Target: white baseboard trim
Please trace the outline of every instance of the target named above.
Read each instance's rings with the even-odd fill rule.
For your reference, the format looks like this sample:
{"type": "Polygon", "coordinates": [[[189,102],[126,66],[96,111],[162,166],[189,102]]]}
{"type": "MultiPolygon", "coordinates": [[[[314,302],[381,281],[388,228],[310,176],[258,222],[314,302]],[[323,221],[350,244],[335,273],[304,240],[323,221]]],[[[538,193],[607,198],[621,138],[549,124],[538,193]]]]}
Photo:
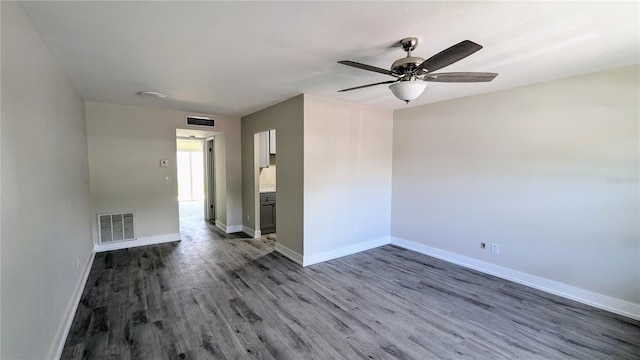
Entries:
{"type": "Polygon", "coordinates": [[[485,273],[546,292],[602,309],[640,321],[640,304],[636,304],[597,293],[562,283],[515,270],[433,247],[424,244],[395,237],[391,237],[391,244],[403,248],[440,259],[448,262],[485,273]]]}
{"type": "Polygon", "coordinates": [[[101,252],[135,247],[151,245],[169,242],[180,241],[182,236],[178,233],[173,234],[168,234],[146,237],[141,237],[135,240],[131,241],[125,241],[117,242],[106,244],[94,244],[94,252],[101,252]]]}
{"type": "Polygon", "coordinates": [[[76,284],[71,298],[67,305],[63,319],[63,321],[60,325],[56,334],[55,340],[51,347],[47,359],[60,359],[68,335],[83,292],[95,257],[95,252],[92,252],[84,265],[81,276],[76,284]]]}
{"type": "Polygon", "coordinates": [[[304,256],[303,266],[307,266],[338,258],[349,255],[368,250],[389,244],[390,240],[389,236],[385,236],[380,238],[379,238],[348,246],[308,256],[304,256]]]}
{"type": "Polygon", "coordinates": [[[276,241],[275,247],[275,251],[276,251],[289,259],[294,262],[302,266],[303,264],[303,256],[300,254],[279,243],[276,241]]]}
{"type": "Polygon", "coordinates": [[[243,226],[241,225],[230,225],[228,226],[222,222],[218,220],[215,220],[215,226],[222,230],[223,231],[228,234],[230,233],[241,232],[243,231],[243,226]]]}
{"type": "Polygon", "coordinates": [[[215,220],[215,226],[217,227],[226,233],[227,233],[227,225],[222,222],[218,220],[215,220]]]}
{"type": "Polygon", "coordinates": [[[226,233],[233,233],[242,232],[243,230],[243,226],[241,225],[229,225],[228,224],[226,233]]]}
{"type": "Polygon", "coordinates": [[[250,236],[254,238],[258,238],[261,237],[261,231],[259,230],[255,230],[245,225],[242,225],[242,232],[243,232],[250,236]]]}

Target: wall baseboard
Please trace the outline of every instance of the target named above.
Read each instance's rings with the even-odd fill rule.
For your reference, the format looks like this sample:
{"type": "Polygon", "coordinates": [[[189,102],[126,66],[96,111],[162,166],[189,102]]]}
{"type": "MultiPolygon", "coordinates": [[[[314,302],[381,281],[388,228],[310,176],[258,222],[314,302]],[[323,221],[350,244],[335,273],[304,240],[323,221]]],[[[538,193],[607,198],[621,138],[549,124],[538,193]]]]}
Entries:
{"type": "Polygon", "coordinates": [[[303,264],[303,256],[300,254],[279,243],[276,241],[275,247],[275,251],[276,251],[292,261],[302,266],[303,264]]]}
{"type": "Polygon", "coordinates": [[[52,359],[60,359],[67,338],[83,293],[95,257],[95,251],[92,251],[84,266],[81,276],[77,282],[71,298],[67,305],[63,319],[63,321],[59,326],[55,340],[50,350],[47,358],[52,359]]]}
{"type": "Polygon", "coordinates": [[[144,246],[177,241],[181,241],[181,236],[178,232],[174,234],[167,234],[155,236],[145,237],[141,237],[133,241],[125,241],[117,242],[106,244],[94,244],[94,252],[101,252],[135,247],[144,246]]]}
{"type": "Polygon", "coordinates": [[[217,227],[226,233],[227,233],[227,225],[222,222],[218,220],[215,220],[215,226],[217,227]]]}
{"type": "Polygon", "coordinates": [[[309,256],[304,256],[303,266],[307,266],[330,260],[353,254],[386,245],[390,243],[390,239],[387,235],[386,236],[371,240],[361,243],[332,250],[309,256]]]}
{"type": "Polygon", "coordinates": [[[228,234],[230,233],[243,232],[243,226],[241,225],[230,225],[228,226],[222,222],[218,220],[215,220],[215,226],[222,230],[223,231],[228,234]]]}
{"type": "Polygon", "coordinates": [[[258,238],[261,237],[261,231],[259,230],[255,230],[245,225],[242,225],[242,232],[243,232],[250,236],[254,238],[258,238]]]}
{"type": "Polygon", "coordinates": [[[475,270],[559,296],[592,306],[634,319],[640,320],[640,304],[636,304],[604,295],[555,281],[533,275],[472,258],[419,243],[392,236],[390,244],[409,250],[440,259],[458,265],[475,270]]]}
{"type": "Polygon", "coordinates": [[[233,233],[242,232],[243,230],[243,226],[241,225],[228,225],[227,228],[227,233],[233,233]]]}

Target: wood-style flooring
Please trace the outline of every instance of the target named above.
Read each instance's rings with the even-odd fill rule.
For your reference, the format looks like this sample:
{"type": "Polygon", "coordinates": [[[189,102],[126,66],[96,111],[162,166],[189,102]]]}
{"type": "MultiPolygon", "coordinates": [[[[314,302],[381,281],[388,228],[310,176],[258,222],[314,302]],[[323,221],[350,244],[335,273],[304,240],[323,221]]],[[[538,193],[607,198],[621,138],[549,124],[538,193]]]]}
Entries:
{"type": "Polygon", "coordinates": [[[640,359],[640,322],[392,246],[383,247],[304,268],[298,266],[274,251],[272,242],[244,238],[240,235],[225,235],[196,217],[182,219],[183,241],[97,254],[63,352],[63,359],[640,359]]]}

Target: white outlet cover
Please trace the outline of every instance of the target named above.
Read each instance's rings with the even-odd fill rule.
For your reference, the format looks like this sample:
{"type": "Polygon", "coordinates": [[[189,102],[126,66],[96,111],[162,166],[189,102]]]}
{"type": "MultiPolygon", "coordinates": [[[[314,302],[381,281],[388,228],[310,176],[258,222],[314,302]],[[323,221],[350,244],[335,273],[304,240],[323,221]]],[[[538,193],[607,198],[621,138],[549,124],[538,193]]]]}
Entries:
{"type": "Polygon", "coordinates": [[[491,249],[491,253],[495,254],[499,254],[499,244],[493,243],[492,242],[491,249]]]}

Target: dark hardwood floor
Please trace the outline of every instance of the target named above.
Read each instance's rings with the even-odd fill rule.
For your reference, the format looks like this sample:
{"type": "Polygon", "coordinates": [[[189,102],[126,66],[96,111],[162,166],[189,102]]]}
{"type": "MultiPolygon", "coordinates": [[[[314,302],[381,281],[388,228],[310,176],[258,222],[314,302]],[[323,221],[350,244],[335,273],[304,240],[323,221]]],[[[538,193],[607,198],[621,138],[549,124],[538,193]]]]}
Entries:
{"type": "Polygon", "coordinates": [[[63,353],[62,359],[516,359],[640,359],[640,322],[392,246],[387,246],[305,268],[300,267],[273,251],[272,242],[244,238],[240,235],[225,235],[196,217],[183,218],[183,241],[179,242],[97,254],[63,353]]]}

